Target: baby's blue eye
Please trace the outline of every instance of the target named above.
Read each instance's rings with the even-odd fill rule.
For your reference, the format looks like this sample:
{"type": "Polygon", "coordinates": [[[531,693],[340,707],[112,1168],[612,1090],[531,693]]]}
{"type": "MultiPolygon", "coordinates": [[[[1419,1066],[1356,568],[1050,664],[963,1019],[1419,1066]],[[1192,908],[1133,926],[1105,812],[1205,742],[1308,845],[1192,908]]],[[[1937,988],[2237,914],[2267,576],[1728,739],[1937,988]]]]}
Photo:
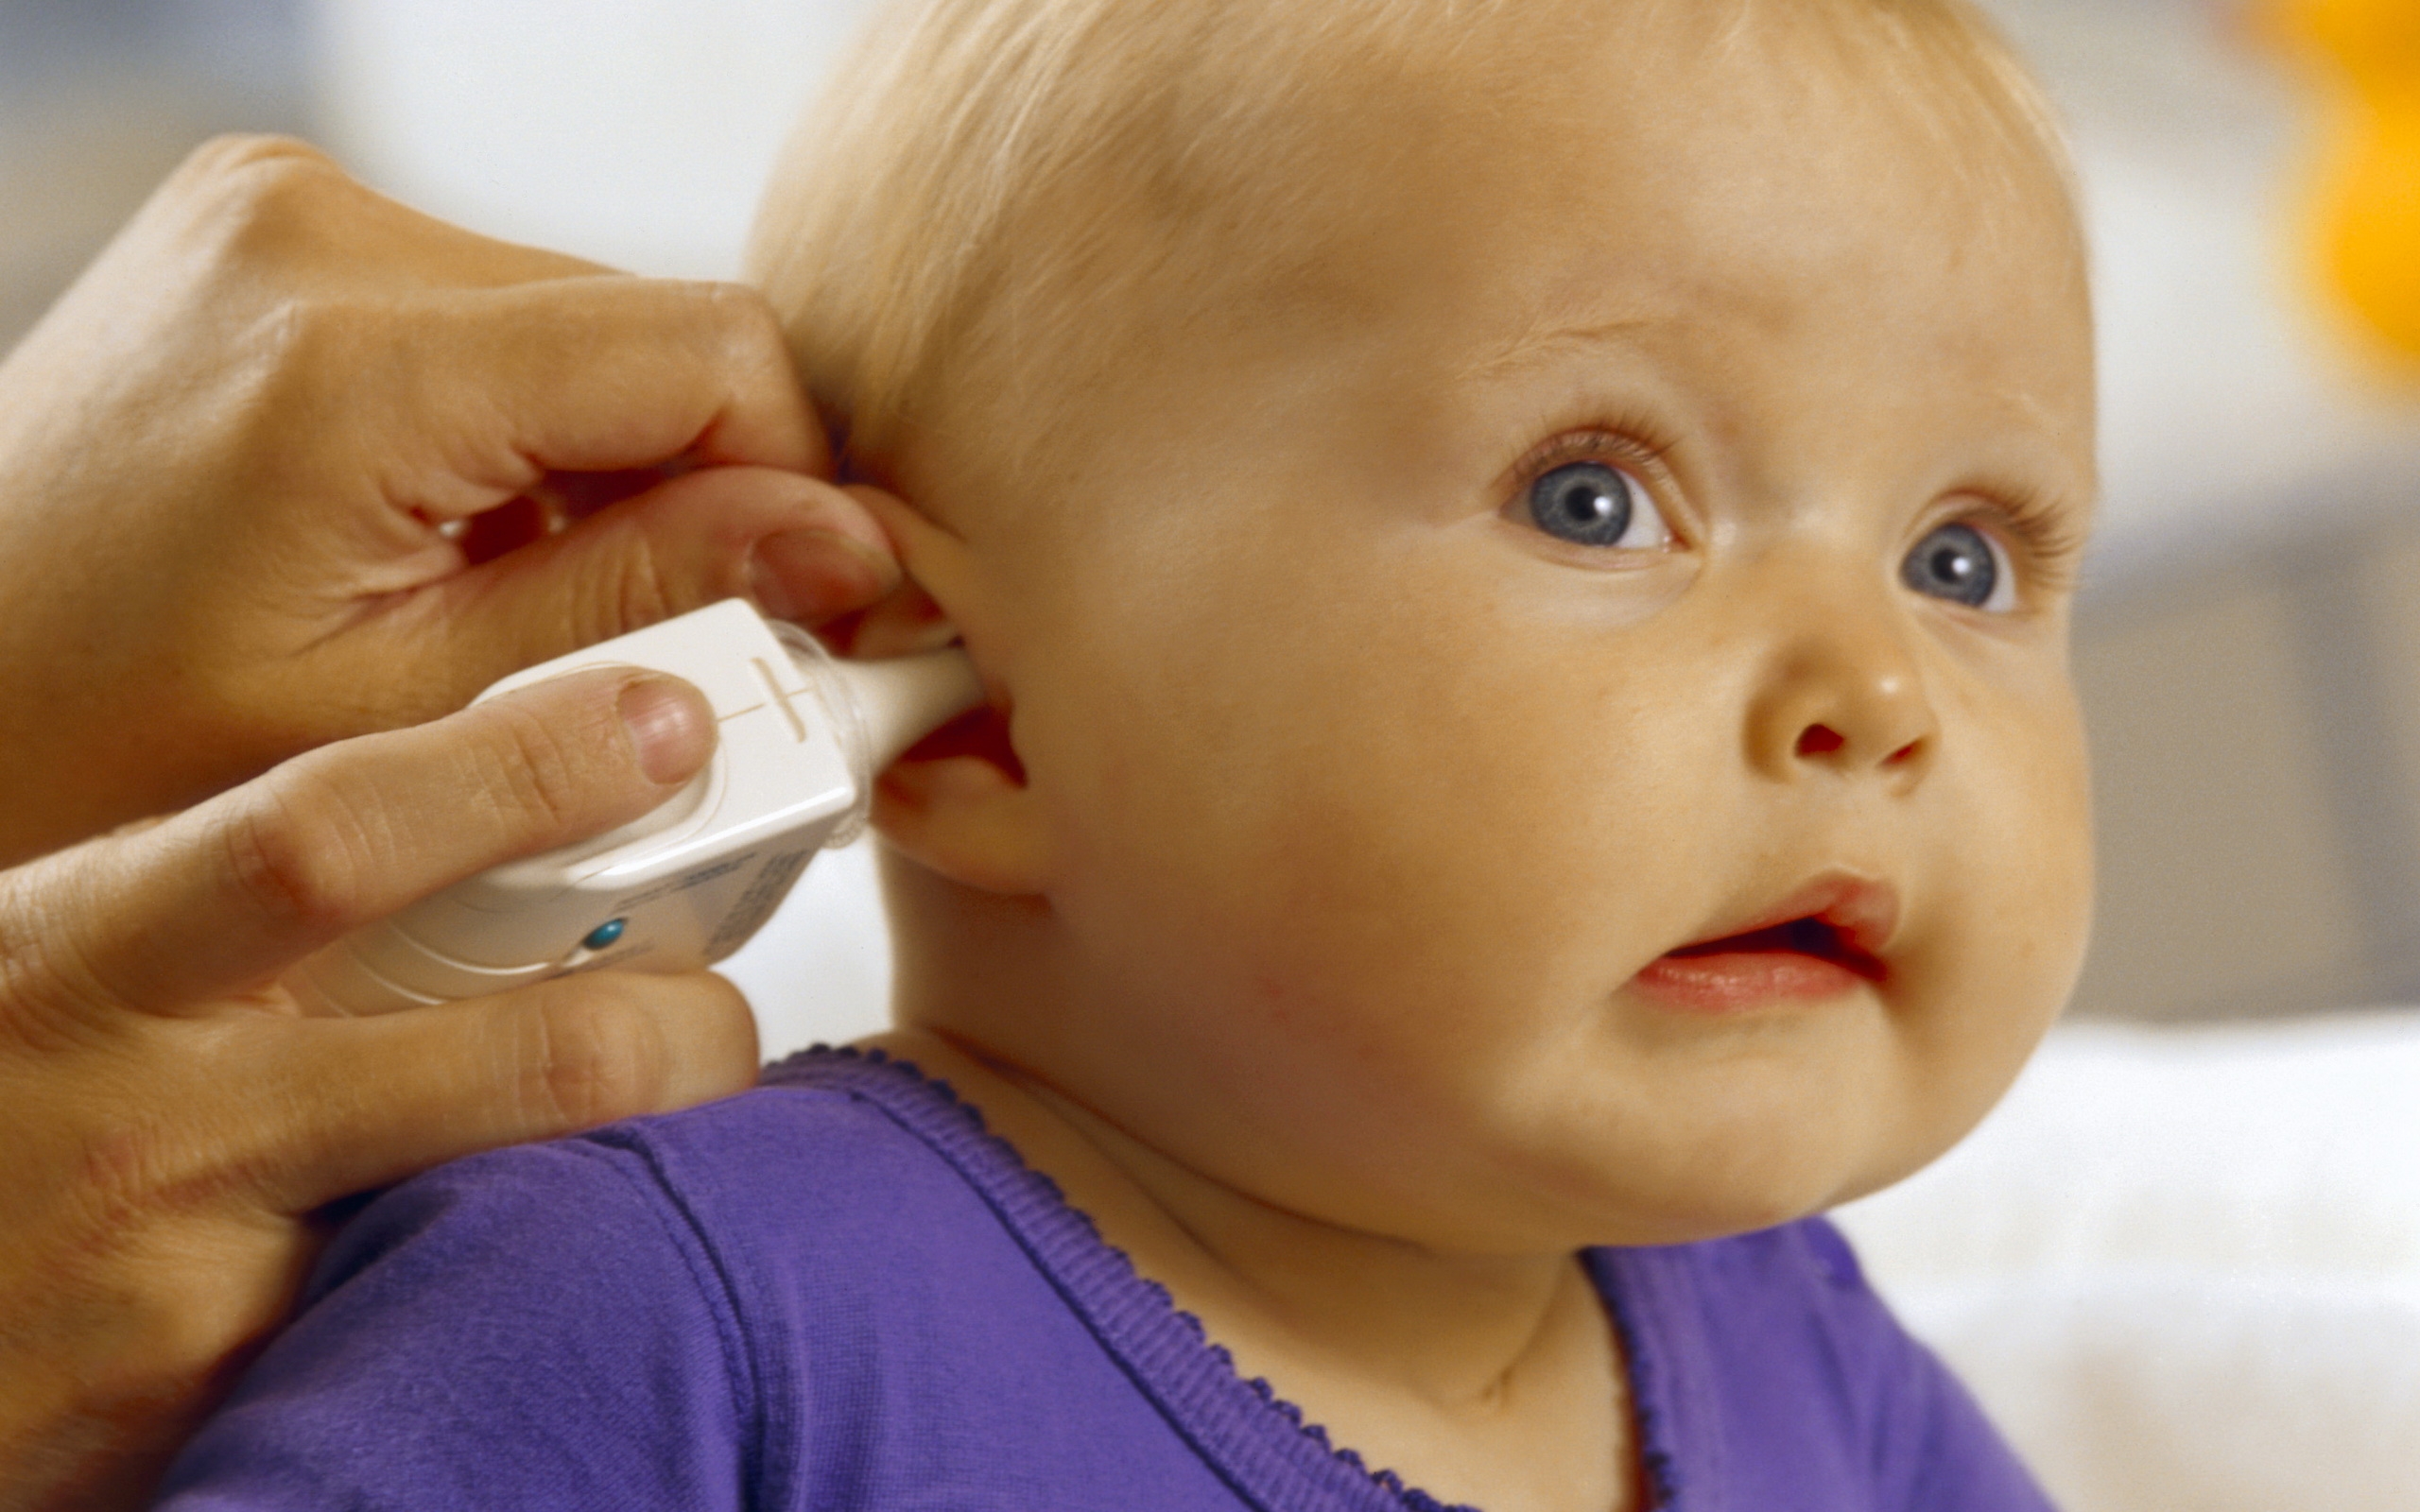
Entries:
{"type": "Polygon", "coordinates": [[[1647,548],[1665,545],[1670,538],[1660,514],[1641,485],[1622,471],[1601,463],[1582,461],[1558,468],[1538,478],[1530,489],[1529,510],[1533,524],[1551,536],[1584,546],[1647,548]]]}
{"type": "Polygon", "coordinates": [[[1904,560],[1901,576],[1904,584],[1918,593],[1982,610],[2002,610],[2014,608],[2014,576],[2001,549],[1984,531],[1964,523],[1950,523],[1938,527],[1922,540],[1904,560]]]}

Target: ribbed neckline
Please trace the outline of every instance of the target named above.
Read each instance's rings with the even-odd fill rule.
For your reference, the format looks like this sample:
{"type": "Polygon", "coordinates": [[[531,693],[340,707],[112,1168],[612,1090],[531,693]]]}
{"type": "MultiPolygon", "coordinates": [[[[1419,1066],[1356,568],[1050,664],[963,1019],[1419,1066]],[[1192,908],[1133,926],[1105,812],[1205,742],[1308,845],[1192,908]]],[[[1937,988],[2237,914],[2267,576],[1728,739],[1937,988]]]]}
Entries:
{"type": "MultiPolygon", "coordinates": [[[[883,1051],[818,1046],[767,1068],[762,1084],[836,1090],[871,1103],[947,1161],[987,1203],[1064,1300],[1202,1459],[1249,1503],[1278,1512],[1477,1512],[1467,1505],[1444,1503],[1383,1469],[1373,1469],[1260,1378],[1243,1378],[1227,1350],[1157,1282],[1139,1274],[1125,1252],[1102,1239],[1090,1217],[1068,1202],[1053,1179],[1035,1170],[947,1082],[883,1051]]],[[[1590,1250],[1587,1265],[1622,1340],[1653,1512],[1681,1512],[1678,1465],[1670,1448],[1678,1400],[1689,1395],[1688,1383],[1671,1380],[1654,1314],[1662,1277],[1651,1251],[1590,1250]]]]}

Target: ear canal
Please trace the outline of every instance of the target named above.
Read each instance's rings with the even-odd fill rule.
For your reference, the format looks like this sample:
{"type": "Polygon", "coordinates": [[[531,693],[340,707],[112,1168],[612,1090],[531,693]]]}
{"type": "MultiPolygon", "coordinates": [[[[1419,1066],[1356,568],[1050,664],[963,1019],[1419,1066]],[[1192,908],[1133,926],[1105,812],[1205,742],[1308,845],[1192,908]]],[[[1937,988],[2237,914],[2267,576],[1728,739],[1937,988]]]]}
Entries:
{"type": "Polygon", "coordinates": [[[941,877],[967,887],[1001,895],[1028,895],[1043,891],[1047,880],[1046,827],[1024,765],[1010,741],[1008,718],[1000,710],[987,706],[960,716],[911,747],[883,774],[876,791],[873,824],[892,850],[941,877]]]}
{"type": "Polygon", "coordinates": [[[1023,788],[1027,782],[1026,771],[1011,742],[1007,717],[997,709],[985,704],[970,710],[932,731],[905,751],[897,762],[934,762],[963,759],[981,761],[994,766],[1013,784],[1023,788]]]}

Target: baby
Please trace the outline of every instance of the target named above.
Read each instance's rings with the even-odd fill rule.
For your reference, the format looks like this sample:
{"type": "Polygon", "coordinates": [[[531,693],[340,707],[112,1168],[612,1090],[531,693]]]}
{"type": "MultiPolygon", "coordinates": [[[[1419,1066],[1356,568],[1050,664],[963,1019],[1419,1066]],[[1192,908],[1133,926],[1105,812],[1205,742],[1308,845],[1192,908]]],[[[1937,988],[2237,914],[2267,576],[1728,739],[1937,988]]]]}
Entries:
{"type": "Polygon", "coordinates": [[[1962,0],[921,0],[891,17],[798,139],[761,221],[756,264],[861,477],[916,503],[883,506],[918,589],[857,627],[860,651],[962,636],[991,700],[886,774],[877,813],[899,965],[894,1034],[787,1062],[736,1101],[455,1165],[386,1194],[338,1237],[298,1327],[275,1344],[173,1474],[174,1506],[1426,1509],[2038,1509],[2041,1498],[1954,1382],[1891,1320],[1820,1211],[1906,1176],[1962,1136],[2003,1091],[2070,988],[2089,912],[2086,781],[2066,662],[2069,588],[2095,492],[2091,322],[2064,160],[2032,88],[1962,0]]]}

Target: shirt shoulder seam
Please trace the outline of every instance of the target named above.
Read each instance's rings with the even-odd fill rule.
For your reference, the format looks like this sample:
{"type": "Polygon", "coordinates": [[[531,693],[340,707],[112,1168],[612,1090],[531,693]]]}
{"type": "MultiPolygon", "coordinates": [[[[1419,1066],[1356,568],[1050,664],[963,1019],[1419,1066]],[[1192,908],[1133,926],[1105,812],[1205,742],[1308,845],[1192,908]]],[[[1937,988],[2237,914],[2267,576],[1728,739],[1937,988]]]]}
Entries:
{"type": "MultiPolygon", "coordinates": [[[[747,1459],[752,1469],[761,1469],[767,1462],[766,1423],[770,1419],[764,1379],[740,1321],[744,1313],[738,1284],[720,1249],[667,1172],[653,1143],[633,1131],[617,1138],[614,1131],[599,1130],[579,1138],[618,1179],[630,1187],[675,1250],[715,1325],[718,1349],[723,1358],[726,1387],[735,1397],[739,1419],[746,1425],[747,1459]],[[625,1152],[644,1164],[648,1175],[644,1178],[609,1155],[625,1152]]],[[[757,1473],[745,1477],[750,1486],[763,1484],[757,1473]]]]}

